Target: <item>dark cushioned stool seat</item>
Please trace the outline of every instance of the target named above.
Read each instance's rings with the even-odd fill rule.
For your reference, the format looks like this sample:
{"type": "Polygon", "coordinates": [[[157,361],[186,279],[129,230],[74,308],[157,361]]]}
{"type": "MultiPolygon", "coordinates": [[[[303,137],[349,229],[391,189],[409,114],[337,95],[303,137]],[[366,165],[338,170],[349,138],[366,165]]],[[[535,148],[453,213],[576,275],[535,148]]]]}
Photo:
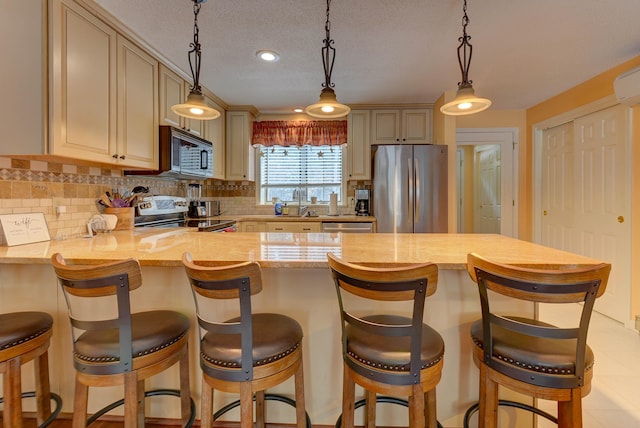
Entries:
{"type": "MultiPolygon", "coordinates": [[[[257,366],[271,363],[283,358],[291,353],[301,345],[303,334],[302,327],[292,318],[279,314],[265,313],[253,314],[253,365],[257,366]]],[[[226,367],[240,368],[242,352],[241,337],[237,335],[225,335],[210,333],[206,333],[201,341],[201,356],[209,364],[226,367]]],[[[239,322],[241,318],[237,317],[224,322],[231,323],[239,322]]]]}
{"type": "Polygon", "coordinates": [[[53,319],[48,313],[32,311],[19,312],[0,314],[0,373],[3,379],[3,395],[4,407],[2,420],[5,428],[19,428],[23,427],[22,411],[21,366],[34,359],[34,365],[36,381],[37,419],[39,425],[56,417],[60,409],[61,400],[55,396],[58,401],[58,407],[52,415],[50,402],[52,395],[50,391],[48,363],[48,349],[52,335],[53,319]]]}
{"type": "MultiPolygon", "coordinates": [[[[575,374],[575,352],[576,346],[575,341],[570,341],[528,336],[507,330],[496,325],[493,329],[493,352],[495,357],[510,364],[543,373],[564,374],[575,374]]],[[[482,321],[478,320],[472,324],[471,331],[472,340],[477,347],[483,348],[483,336],[482,321]]],[[[587,344],[585,355],[584,371],[591,370],[594,363],[594,353],[587,344]]],[[[535,320],[519,317],[505,317],[522,322],[540,326],[554,327],[554,325],[535,320]]]]}
{"type": "MultiPolygon", "coordinates": [[[[185,315],[174,311],[159,310],[131,314],[132,338],[132,354],[134,358],[150,354],[171,345],[189,333],[190,321],[185,315]]],[[[88,361],[99,362],[110,362],[119,360],[120,352],[120,343],[119,332],[116,328],[108,330],[100,330],[88,331],[81,334],[76,341],[74,354],[76,358],[88,361]]]]}
{"type": "Polygon", "coordinates": [[[0,351],[19,345],[45,333],[52,328],[53,320],[49,314],[41,312],[17,312],[13,313],[0,314],[0,351]]]}
{"type": "MultiPolygon", "coordinates": [[[[347,340],[347,351],[349,355],[364,364],[384,370],[410,371],[410,338],[405,336],[393,337],[385,337],[359,330],[349,324],[345,329],[347,340]]],[[[432,366],[439,362],[444,356],[444,342],[440,334],[428,325],[422,323],[422,334],[420,360],[420,369],[424,369],[432,366]]],[[[372,315],[361,318],[364,320],[379,324],[388,324],[403,325],[411,324],[411,318],[395,315],[372,315]]]]}

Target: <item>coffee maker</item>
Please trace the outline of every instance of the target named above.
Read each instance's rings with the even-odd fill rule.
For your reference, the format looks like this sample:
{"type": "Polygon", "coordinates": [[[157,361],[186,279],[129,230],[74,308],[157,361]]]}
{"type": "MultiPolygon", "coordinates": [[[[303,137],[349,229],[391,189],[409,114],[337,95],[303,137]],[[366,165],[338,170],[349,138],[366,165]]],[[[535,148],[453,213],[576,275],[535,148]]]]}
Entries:
{"type": "Polygon", "coordinates": [[[195,183],[189,183],[187,189],[187,197],[189,201],[188,212],[188,216],[191,218],[195,218],[206,217],[207,213],[206,208],[206,204],[201,199],[201,195],[202,185],[195,183]]]}
{"type": "Polygon", "coordinates": [[[356,203],[355,205],[356,215],[361,216],[370,216],[370,191],[367,189],[356,189],[355,192],[356,203]]]}

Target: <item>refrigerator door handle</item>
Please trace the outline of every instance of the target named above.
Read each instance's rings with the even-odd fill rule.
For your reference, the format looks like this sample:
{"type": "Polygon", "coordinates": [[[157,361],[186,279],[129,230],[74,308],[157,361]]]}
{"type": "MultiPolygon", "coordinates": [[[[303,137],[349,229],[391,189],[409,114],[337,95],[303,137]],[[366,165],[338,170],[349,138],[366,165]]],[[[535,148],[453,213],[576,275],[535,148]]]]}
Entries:
{"type": "Polygon", "coordinates": [[[414,182],[415,174],[413,170],[411,162],[413,158],[407,158],[407,191],[408,195],[407,206],[407,212],[411,217],[412,222],[415,217],[412,216],[414,208],[414,182]]]}
{"type": "Polygon", "coordinates": [[[414,158],[414,163],[415,197],[416,201],[415,206],[414,221],[418,221],[420,218],[420,205],[419,201],[421,200],[420,190],[421,186],[420,179],[419,164],[417,158],[414,158]]]}

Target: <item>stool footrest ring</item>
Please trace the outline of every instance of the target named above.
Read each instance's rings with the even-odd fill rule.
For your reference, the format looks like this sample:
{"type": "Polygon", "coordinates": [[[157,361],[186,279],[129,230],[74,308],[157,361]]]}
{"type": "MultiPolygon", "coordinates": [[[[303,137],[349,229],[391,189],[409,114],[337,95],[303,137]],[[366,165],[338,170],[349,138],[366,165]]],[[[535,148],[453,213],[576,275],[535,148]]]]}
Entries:
{"type": "MultiPolygon", "coordinates": [[[[398,404],[408,408],[409,406],[407,400],[401,399],[395,397],[383,396],[376,396],[376,403],[385,403],[398,404]]],[[[355,403],[354,409],[357,409],[366,405],[366,399],[361,399],[355,403]]],[[[336,421],[335,428],[341,428],[342,414],[341,414],[336,421]]],[[[443,428],[441,424],[437,421],[438,428],[443,428]]]]}
{"type": "MultiPolygon", "coordinates": [[[[86,425],[88,426],[100,417],[115,408],[120,406],[124,404],[124,399],[121,399],[108,405],[98,411],[89,418],[88,417],[86,425]]],[[[164,395],[180,397],[180,391],[172,389],[161,389],[157,390],[151,390],[145,392],[145,397],[149,397],[161,395],[164,395]]],[[[195,420],[196,412],[195,404],[194,400],[190,396],[191,407],[190,405],[191,414],[190,418],[187,422],[184,428],[191,428],[195,420]]]]}
{"type": "MultiPolygon", "coordinates": [[[[506,400],[499,400],[498,403],[499,406],[513,407],[529,411],[545,418],[552,422],[557,424],[558,422],[557,418],[550,414],[542,410],[527,404],[506,400]]],[[[463,421],[463,428],[469,428],[469,420],[471,416],[479,410],[479,403],[476,403],[469,407],[465,413],[463,421]]]]}
{"type": "MultiPolygon", "coordinates": [[[[279,401],[288,404],[293,407],[295,407],[297,403],[293,399],[283,396],[275,394],[265,394],[264,398],[267,401],[279,401]]],[[[240,406],[240,399],[226,405],[216,412],[214,413],[213,418],[214,421],[224,414],[233,409],[240,406]]],[[[308,414],[305,410],[306,420],[306,424],[307,428],[313,428],[308,414]]],[[[255,395],[254,400],[255,402],[255,395]]]]}
{"type": "MultiPolygon", "coordinates": [[[[37,427],[40,428],[45,428],[53,422],[57,417],[61,411],[62,405],[62,400],[60,396],[50,391],[50,399],[56,403],[56,407],[51,414],[42,424],[37,427]]],[[[21,394],[21,398],[32,398],[36,396],[35,390],[29,392],[25,392],[21,394]]],[[[0,403],[3,403],[4,401],[2,397],[0,397],[0,403]]]]}

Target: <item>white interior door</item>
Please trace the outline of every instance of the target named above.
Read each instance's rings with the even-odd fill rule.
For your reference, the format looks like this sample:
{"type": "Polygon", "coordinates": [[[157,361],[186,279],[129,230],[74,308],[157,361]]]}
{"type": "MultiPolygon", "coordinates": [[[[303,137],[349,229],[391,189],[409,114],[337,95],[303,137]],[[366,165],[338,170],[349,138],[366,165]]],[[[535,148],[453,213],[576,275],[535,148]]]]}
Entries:
{"type": "Polygon", "coordinates": [[[478,209],[475,212],[475,233],[500,233],[501,225],[501,153],[499,145],[485,145],[475,147],[475,155],[477,168],[476,173],[476,205],[478,209]]]}
{"type": "Polygon", "coordinates": [[[542,227],[542,244],[570,251],[612,263],[612,270],[606,292],[596,303],[596,310],[621,322],[628,323],[631,317],[630,310],[631,285],[630,280],[630,201],[630,151],[629,108],[616,106],[578,118],[572,123],[547,130],[543,132],[542,167],[543,210],[542,227]]]}

